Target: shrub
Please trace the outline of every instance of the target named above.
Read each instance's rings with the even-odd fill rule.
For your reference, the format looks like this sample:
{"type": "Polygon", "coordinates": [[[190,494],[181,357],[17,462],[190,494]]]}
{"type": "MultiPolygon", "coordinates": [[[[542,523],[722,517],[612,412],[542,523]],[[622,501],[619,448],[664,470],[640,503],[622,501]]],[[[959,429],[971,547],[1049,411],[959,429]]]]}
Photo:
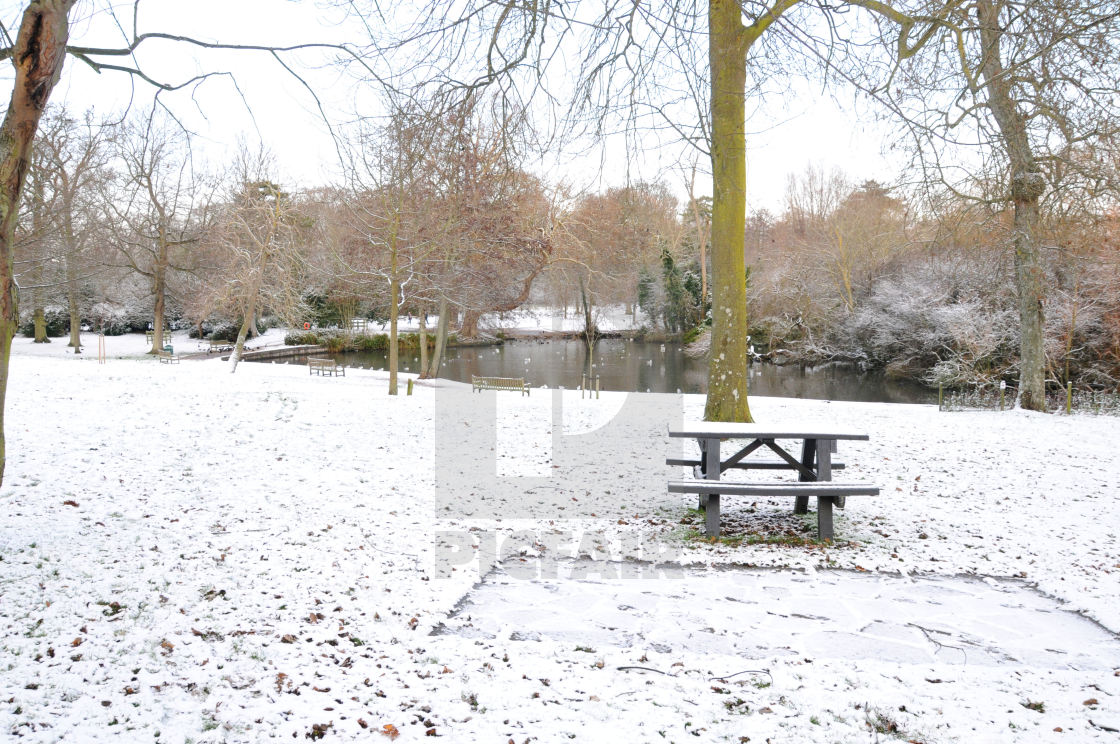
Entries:
{"type": "Polygon", "coordinates": [[[286,345],[296,346],[301,345],[319,345],[323,343],[319,334],[312,331],[293,331],[286,334],[284,341],[286,345]]]}
{"type": "Polygon", "coordinates": [[[377,334],[375,335],[363,335],[355,338],[355,350],[362,352],[384,352],[388,350],[389,342],[388,334],[377,334]]]}

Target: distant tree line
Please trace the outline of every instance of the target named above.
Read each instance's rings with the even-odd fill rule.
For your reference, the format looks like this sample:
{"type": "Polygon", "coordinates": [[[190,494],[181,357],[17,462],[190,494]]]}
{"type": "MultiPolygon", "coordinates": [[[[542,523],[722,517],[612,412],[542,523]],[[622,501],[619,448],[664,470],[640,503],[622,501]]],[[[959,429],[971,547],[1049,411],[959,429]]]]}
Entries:
{"type": "MultiPolygon", "coordinates": [[[[449,335],[473,336],[484,332],[479,319],[533,302],[581,316],[590,330],[607,307],[622,307],[649,331],[693,337],[710,322],[710,268],[705,250],[712,206],[708,198],[678,200],[667,183],[642,183],[574,196],[526,170],[509,143],[518,126],[482,102],[435,114],[419,107],[353,133],[349,141],[354,169],[343,183],[295,191],[271,180],[278,163],[266,153],[245,152],[226,172],[210,172],[195,163],[189,138],[173,123],[149,111],[112,124],[58,110],[49,110],[36,143],[17,235],[17,276],[21,289],[21,330],[39,341],[64,334],[79,349],[81,328],[111,334],[154,329],[156,350],[168,325],[244,343],[268,324],[350,327],[353,318],[391,323],[403,314],[422,319],[424,374],[434,375],[449,335]]],[[[782,213],[751,212],[744,237],[749,331],[755,349],[778,363],[846,362],[935,385],[1014,382],[1019,362],[1018,317],[1008,234],[1015,229],[1011,213],[998,203],[981,208],[947,190],[932,200],[929,191],[908,192],[811,168],[789,179],[782,213]]],[[[1047,286],[1045,340],[1047,379],[1114,389],[1120,379],[1120,211],[1089,213],[1054,209],[1041,211],[1042,258],[1047,286]]]]}

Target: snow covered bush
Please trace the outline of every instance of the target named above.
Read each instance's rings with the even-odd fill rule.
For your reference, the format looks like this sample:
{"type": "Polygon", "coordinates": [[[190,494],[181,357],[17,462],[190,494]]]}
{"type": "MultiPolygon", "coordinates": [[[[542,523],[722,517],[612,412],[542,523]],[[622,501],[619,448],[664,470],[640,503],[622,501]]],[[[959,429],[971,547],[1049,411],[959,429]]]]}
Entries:
{"type": "MultiPolygon", "coordinates": [[[[69,314],[65,308],[58,306],[49,306],[43,309],[46,323],[46,332],[48,337],[59,337],[67,335],[69,331],[69,314]]],[[[23,335],[30,337],[34,337],[34,315],[29,312],[24,314],[18,331],[23,335]]]]}
{"type": "Polygon", "coordinates": [[[92,306],[88,314],[89,323],[93,330],[102,332],[108,336],[114,336],[132,332],[141,332],[147,330],[153,319],[151,303],[131,302],[121,304],[109,302],[99,302],[92,306]]]}
{"type": "Polygon", "coordinates": [[[979,280],[984,274],[945,273],[931,263],[909,272],[880,279],[852,313],[829,334],[827,348],[816,350],[823,356],[832,348],[831,357],[860,362],[863,367],[885,369],[889,374],[917,378],[930,385],[981,384],[998,380],[1016,363],[1018,340],[1017,312],[1010,294],[979,280]]]}

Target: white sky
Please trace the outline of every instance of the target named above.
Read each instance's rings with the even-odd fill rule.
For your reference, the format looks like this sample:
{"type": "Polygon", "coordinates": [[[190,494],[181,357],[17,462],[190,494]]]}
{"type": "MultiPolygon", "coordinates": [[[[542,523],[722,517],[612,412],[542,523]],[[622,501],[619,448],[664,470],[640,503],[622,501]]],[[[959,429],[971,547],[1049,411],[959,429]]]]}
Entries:
{"type": "MultiPolygon", "coordinates": [[[[206,52],[195,55],[181,45],[150,41],[142,48],[144,69],[163,80],[179,80],[210,70],[232,70],[238,86],[228,78],[213,78],[196,91],[167,94],[164,100],[200,136],[194,147],[212,167],[220,168],[242,139],[253,145],[262,140],[275,154],[279,166],[278,181],[310,187],[330,182],[339,173],[338,158],[329,130],[307,90],[263,53],[206,52]]],[[[765,110],[750,117],[748,144],[748,208],[781,209],[788,173],[802,173],[808,164],[843,170],[856,182],[871,178],[887,182],[898,172],[879,151],[880,140],[832,102],[807,89],[802,94],[764,102],[765,110]]],[[[189,3],[149,0],[141,4],[141,30],[160,30],[221,42],[284,44],[345,40],[346,27],[313,3],[284,0],[194,0],[189,3]]],[[[629,166],[631,179],[663,179],[683,199],[688,177],[678,169],[657,174],[656,155],[645,163],[626,163],[624,148],[611,144],[603,154],[558,158],[556,163],[541,163],[538,167],[551,178],[562,177],[575,188],[596,190],[625,183],[629,166]]],[[[65,104],[75,113],[91,107],[104,116],[123,109],[130,100],[146,104],[153,91],[122,74],[109,72],[99,75],[71,57],[52,101],[65,104]]],[[[306,54],[298,71],[316,88],[334,126],[352,118],[361,98],[369,95],[335,70],[320,66],[322,59],[306,54]]],[[[86,12],[73,27],[71,44],[119,46],[120,33],[113,30],[112,19],[104,10],[91,15],[86,4],[86,12]]],[[[0,0],[0,17],[14,31],[23,2],[0,0]]],[[[118,18],[127,28],[131,23],[130,3],[118,6],[118,18]]],[[[710,182],[700,179],[696,191],[710,194],[710,182]]]]}

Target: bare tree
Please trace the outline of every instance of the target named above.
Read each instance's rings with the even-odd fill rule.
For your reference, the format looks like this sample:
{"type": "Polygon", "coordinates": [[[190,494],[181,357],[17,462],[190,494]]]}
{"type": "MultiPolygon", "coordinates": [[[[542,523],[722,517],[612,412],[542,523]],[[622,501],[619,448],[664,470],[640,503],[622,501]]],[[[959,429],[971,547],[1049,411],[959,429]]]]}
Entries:
{"type": "MultiPolygon", "coordinates": [[[[798,0],[687,0],[651,5],[618,0],[598,4],[545,2],[522,4],[493,0],[469,0],[452,6],[436,6],[401,26],[408,30],[392,37],[393,50],[414,50],[408,69],[446,89],[473,90],[489,86],[499,89],[511,107],[525,109],[534,93],[543,92],[553,107],[550,113],[565,122],[565,131],[600,137],[617,125],[634,140],[666,138],[695,145],[711,158],[713,185],[711,229],[713,314],[706,417],[711,420],[750,421],[747,399],[747,338],[744,240],[746,215],[745,110],[749,68],[765,53],[784,53],[784,43],[811,40],[817,12],[833,13],[845,5],[860,5],[880,14],[893,10],[889,3],[857,0],[840,6],[803,3],[798,0]],[[570,100],[551,91],[551,63],[567,55],[582,69],[570,100]],[[478,65],[469,65],[472,50],[478,50],[478,65]]],[[[929,33],[914,41],[907,26],[898,43],[899,55],[910,55],[929,40],[929,33]]]]}
{"type": "Polygon", "coordinates": [[[107,179],[105,136],[105,124],[94,121],[92,113],[86,114],[82,122],[61,111],[47,117],[42,123],[37,145],[41,158],[43,184],[51,195],[52,220],[58,251],[55,259],[63,268],[70,328],[69,345],[78,354],[81,348],[80,280],[93,270],[89,263],[92,244],[102,233],[98,220],[97,204],[107,179]]]}
{"type": "Polygon", "coordinates": [[[193,249],[208,228],[207,219],[213,215],[208,205],[213,193],[212,188],[194,169],[188,136],[154,109],[127,121],[113,139],[119,171],[115,190],[106,195],[105,206],[114,235],[114,241],[125,267],[147,280],[153,303],[153,344],[149,353],[154,354],[162,349],[167,304],[175,274],[190,271],[194,264],[193,249]]]}
{"type": "MultiPolygon", "coordinates": [[[[19,207],[38,124],[69,55],[99,72],[120,72],[151,85],[161,92],[189,89],[214,76],[229,76],[228,72],[205,72],[169,82],[147,72],[136,56],[139,49],[160,41],[181,49],[221,49],[269,55],[287,73],[306,85],[285,57],[302,52],[313,51],[343,55],[365,67],[372,78],[380,78],[353,48],[342,45],[308,43],[285,47],[211,42],[164,32],[140,32],[139,1],[133,1],[131,23],[116,20],[122,36],[120,45],[107,47],[70,44],[69,20],[77,0],[28,0],[14,35],[0,22],[0,60],[10,60],[14,68],[11,97],[0,128],[0,483],[6,458],[2,425],[12,338],[18,326],[17,294],[14,273],[14,253],[19,207]]],[[[105,11],[115,16],[115,7],[107,1],[105,11]]]]}
{"type": "Polygon", "coordinates": [[[224,304],[241,323],[230,360],[230,371],[235,372],[243,354],[245,343],[259,313],[266,307],[290,322],[299,315],[301,308],[301,291],[306,283],[307,265],[304,249],[304,233],[310,226],[302,217],[292,196],[267,177],[271,160],[265,153],[251,155],[243,151],[235,176],[236,188],[218,218],[218,226],[212,237],[226,257],[221,272],[225,280],[224,304]]]}
{"type": "MultiPolygon", "coordinates": [[[[1056,204],[1094,204],[1104,193],[1116,193],[1116,174],[1098,154],[1117,145],[1120,117],[1114,102],[1120,78],[1120,9],[1113,3],[1090,0],[978,0],[973,3],[946,2],[934,15],[878,2],[859,2],[879,12],[894,59],[884,63],[884,72],[871,87],[907,124],[918,166],[934,180],[990,209],[1012,211],[1007,241],[1014,255],[1020,333],[1019,406],[1045,411],[1045,307],[1047,299],[1041,228],[1042,212],[1056,204]],[[1085,158],[1086,150],[1098,153],[1085,158]]],[[[862,72],[851,76],[867,81],[862,72]]]]}
{"type": "Polygon", "coordinates": [[[368,290],[371,283],[388,288],[389,323],[389,395],[398,395],[399,340],[398,336],[399,318],[406,296],[432,246],[430,239],[431,209],[431,127],[424,110],[401,108],[384,127],[364,126],[354,141],[345,207],[350,235],[337,255],[350,282],[368,290]]]}

